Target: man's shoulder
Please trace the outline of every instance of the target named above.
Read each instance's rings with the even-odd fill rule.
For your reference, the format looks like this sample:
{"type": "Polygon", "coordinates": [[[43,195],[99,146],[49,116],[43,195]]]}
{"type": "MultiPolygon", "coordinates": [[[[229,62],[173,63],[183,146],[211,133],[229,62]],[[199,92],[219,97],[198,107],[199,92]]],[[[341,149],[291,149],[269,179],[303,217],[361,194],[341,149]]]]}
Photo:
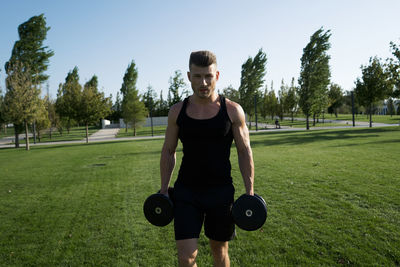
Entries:
{"type": "Polygon", "coordinates": [[[183,101],[177,103],[173,105],[172,105],[169,111],[168,116],[170,118],[176,120],[179,114],[181,109],[182,109],[183,103],[183,101]]]}
{"type": "Polygon", "coordinates": [[[237,103],[233,101],[226,98],[226,103],[227,111],[229,116],[233,122],[241,119],[242,116],[244,116],[244,112],[242,107],[237,103]]]}

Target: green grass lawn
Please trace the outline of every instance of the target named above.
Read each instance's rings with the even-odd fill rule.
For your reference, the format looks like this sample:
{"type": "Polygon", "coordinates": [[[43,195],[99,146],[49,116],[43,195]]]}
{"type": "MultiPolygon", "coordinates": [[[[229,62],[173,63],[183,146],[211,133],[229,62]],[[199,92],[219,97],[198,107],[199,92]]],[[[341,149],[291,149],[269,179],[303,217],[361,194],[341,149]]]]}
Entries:
{"type": "MultiPolygon", "coordinates": [[[[67,141],[71,141],[82,140],[86,138],[86,130],[85,126],[80,126],[82,127],[73,127],[71,128],[69,134],[66,129],[64,130],[62,135],[57,131],[52,131],[52,137],[50,140],[50,136],[49,132],[42,133],[40,137],[41,137],[39,142],[39,139],[37,135],[36,143],[52,142],[67,141]]],[[[89,126],[88,131],[89,129],[89,136],[95,132],[99,130],[99,128],[95,126],[89,126]]],[[[9,128],[7,132],[7,136],[14,136],[13,128],[12,131],[9,128]]],[[[30,136],[29,140],[31,144],[34,142],[34,138],[30,136]]],[[[21,144],[25,144],[25,139],[19,141],[21,144]]]]}
{"type": "MultiPolygon", "coordinates": [[[[396,124],[400,124],[400,115],[392,115],[394,116],[386,115],[372,115],[372,121],[376,123],[396,124]]],[[[352,121],[352,115],[350,114],[338,114],[338,115],[337,119],[333,114],[333,116],[329,115],[326,115],[325,118],[331,120],[345,120],[352,121]]],[[[360,121],[369,122],[369,116],[365,115],[356,115],[355,117],[355,121],[360,121]]]]}
{"type": "MultiPolygon", "coordinates": [[[[150,136],[152,135],[152,131],[151,127],[140,127],[136,129],[136,136],[150,136]]],[[[134,137],[133,133],[133,129],[130,128],[129,127],[127,133],[125,128],[121,128],[117,135],[117,138],[122,137],[134,137]]],[[[166,125],[162,126],[153,126],[153,134],[154,136],[163,135],[165,134],[166,126],[166,125]]]]}
{"type": "MultiPolygon", "coordinates": [[[[251,135],[255,166],[255,191],[264,197],[268,205],[268,219],[262,229],[254,232],[247,232],[237,229],[237,238],[230,243],[231,266],[274,266],[278,265],[327,266],[346,264],[360,266],[370,265],[395,266],[400,264],[400,163],[400,126],[387,128],[324,130],[308,132],[264,132],[251,135]]],[[[159,158],[163,140],[142,140],[72,145],[44,146],[32,147],[29,152],[23,149],[0,149],[0,266],[177,266],[172,223],[162,229],[151,225],[144,218],[142,205],[146,197],[159,189],[159,158]]],[[[202,233],[199,242],[198,266],[213,266],[207,240],[202,233]]],[[[231,160],[237,197],[245,192],[238,167],[236,152],[233,146],[231,160]]],[[[182,155],[179,144],[174,181],[182,155]]]]}

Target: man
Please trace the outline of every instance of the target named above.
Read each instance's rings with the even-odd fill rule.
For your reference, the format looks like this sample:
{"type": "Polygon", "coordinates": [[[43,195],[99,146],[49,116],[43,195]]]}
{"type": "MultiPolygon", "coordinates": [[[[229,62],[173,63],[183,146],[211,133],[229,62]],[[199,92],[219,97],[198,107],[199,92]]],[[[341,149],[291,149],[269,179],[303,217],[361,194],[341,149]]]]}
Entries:
{"type": "Polygon", "coordinates": [[[161,193],[168,196],[168,187],[176,161],[176,149],[179,138],[182,142],[183,148],[183,157],[177,180],[174,185],[174,224],[179,266],[196,266],[197,245],[200,232],[204,222],[205,235],[208,237],[214,261],[214,266],[230,266],[228,251],[228,241],[232,240],[235,234],[235,228],[231,215],[231,209],[234,199],[234,190],[231,177],[230,152],[232,141],[235,140],[238,156],[240,169],[247,194],[253,195],[254,167],[248,129],[246,125],[244,112],[240,105],[221,96],[215,92],[216,84],[219,78],[219,73],[215,55],[208,51],[197,51],[190,54],[188,78],[194,93],[183,101],[172,106],[168,115],[168,124],[161,154],[160,166],[161,178],[161,193]]]}

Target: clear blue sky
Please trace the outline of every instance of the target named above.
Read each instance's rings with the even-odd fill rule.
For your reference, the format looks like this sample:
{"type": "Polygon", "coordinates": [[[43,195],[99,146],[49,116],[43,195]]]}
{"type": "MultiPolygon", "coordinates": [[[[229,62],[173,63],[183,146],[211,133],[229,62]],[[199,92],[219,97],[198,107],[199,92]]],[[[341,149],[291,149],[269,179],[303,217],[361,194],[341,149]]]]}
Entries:
{"type": "Polygon", "coordinates": [[[360,66],[367,64],[370,57],[376,55],[382,58],[391,57],[389,45],[391,40],[400,45],[400,0],[338,0],[274,1],[260,0],[238,1],[234,0],[206,1],[166,1],[162,0],[136,1],[121,0],[113,1],[95,0],[74,1],[15,0],[17,1],[1,1],[0,6],[0,81],[0,85],[4,91],[4,64],[10,57],[13,45],[18,38],[17,27],[34,15],[45,14],[47,25],[51,27],[45,44],[55,52],[47,72],[50,76],[49,83],[51,96],[55,99],[58,84],[64,81],[68,72],[78,65],[81,83],[87,82],[94,74],[98,75],[100,88],[108,95],[112,93],[114,97],[121,86],[123,74],[131,60],[135,60],[139,73],[137,86],[142,94],[149,84],[159,93],[162,89],[165,99],[168,89],[168,81],[176,69],[186,74],[190,51],[207,49],[216,53],[221,74],[217,88],[222,89],[230,85],[237,89],[240,84],[241,66],[249,56],[254,56],[261,47],[266,52],[268,59],[267,66],[266,83],[270,89],[272,79],[274,83],[274,89],[278,91],[282,78],[289,84],[292,77],[299,78],[301,52],[308,42],[311,35],[322,26],[332,31],[330,52],[331,80],[347,91],[353,88],[355,79],[361,75],[360,66]]]}

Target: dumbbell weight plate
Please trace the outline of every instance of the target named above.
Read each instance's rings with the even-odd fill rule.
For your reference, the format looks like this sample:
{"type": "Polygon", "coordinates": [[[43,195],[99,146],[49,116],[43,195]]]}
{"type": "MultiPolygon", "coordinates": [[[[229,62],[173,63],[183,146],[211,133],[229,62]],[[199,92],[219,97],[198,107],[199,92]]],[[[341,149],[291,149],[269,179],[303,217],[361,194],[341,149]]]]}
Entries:
{"type": "Polygon", "coordinates": [[[166,226],[172,221],[174,216],[173,211],[173,204],[171,200],[166,196],[160,193],[156,193],[148,197],[144,203],[143,209],[146,219],[152,224],[156,226],[166,226]]]}
{"type": "Polygon", "coordinates": [[[263,198],[255,194],[252,196],[244,194],[238,198],[234,203],[232,209],[232,215],[236,225],[243,230],[252,231],[259,229],[265,222],[267,217],[267,207],[263,198]]]}

